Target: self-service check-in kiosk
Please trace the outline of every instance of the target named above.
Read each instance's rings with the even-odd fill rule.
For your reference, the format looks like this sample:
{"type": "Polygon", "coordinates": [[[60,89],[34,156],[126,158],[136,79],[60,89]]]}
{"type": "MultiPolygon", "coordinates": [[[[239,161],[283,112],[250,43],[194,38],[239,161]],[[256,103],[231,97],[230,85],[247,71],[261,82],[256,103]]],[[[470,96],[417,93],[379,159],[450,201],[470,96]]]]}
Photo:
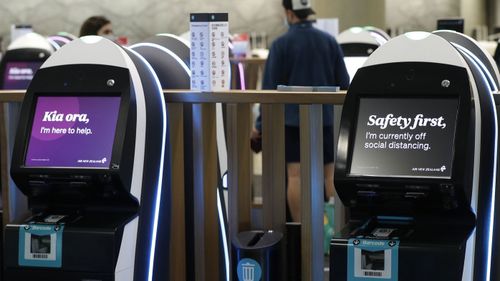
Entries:
{"type": "Polygon", "coordinates": [[[351,82],[356,72],[365,62],[370,55],[379,47],[387,42],[390,38],[387,34],[378,28],[370,27],[353,27],[346,30],[339,34],[337,40],[342,49],[347,70],[351,80],[351,82]]]}
{"type": "Polygon", "coordinates": [[[491,266],[496,178],[498,134],[496,109],[492,93],[497,86],[486,78],[488,72],[473,53],[461,49],[461,45],[448,38],[427,33],[415,32],[395,38],[374,52],[355,76],[347,95],[342,116],[335,175],[335,185],[341,199],[350,209],[351,219],[342,232],[336,235],[331,243],[330,280],[491,280],[491,266]]]}
{"type": "MultiPolygon", "coordinates": [[[[156,73],[163,89],[189,89],[191,81],[190,58],[190,51],[189,42],[177,36],[170,34],[159,34],[142,42],[132,45],[131,49],[137,52],[149,62],[156,73]]],[[[219,165],[219,171],[218,178],[221,178],[220,184],[217,186],[218,192],[217,202],[219,217],[219,222],[221,238],[220,245],[221,252],[214,254],[214,258],[221,258],[219,271],[225,273],[225,281],[229,278],[228,270],[229,266],[229,251],[227,235],[227,200],[222,187],[222,178],[227,171],[227,151],[225,143],[225,135],[223,126],[217,125],[217,138],[219,165]]],[[[185,177],[185,194],[186,198],[185,203],[186,220],[186,237],[188,242],[186,246],[187,275],[187,279],[194,279],[194,243],[190,242],[194,240],[194,228],[193,199],[195,195],[193,192],[193,167],[191,161],[186,161],[184,169],[185,177]]],[[[186,104],[183,108],[184,130],[184,151],[186,159],[192,159],[193,155],[193,132],[192,108],[190,104],[186,104]]],[[[217,106],[217,124],[223,124],[222,117],[222,110],[220,105],[217,106]]],[[[162,202],[170,200],[168,194],[164,192],[162,202]]],[[[160,263],[166,263],[165,259],[160,263]]],[[[165,231],[169,228],[166,226],[165,231]]]]}
{"type": "Polygon", "coordinates": [[[0,66],[0,71],[2,79],[0,83],[2,89],[26,89],[36,72],[42,64],[53,52],[53,50],[48,40],[39,34],[33,33],[28,33],[18,38],[9,45],[2,59],[0,66]]]}
{"type": "MultiPolygon", "coordinates": [[[[15,40],[8,46],[0,64],[0,89],[9,90],[25,90],[29,85],[33,77],[44,61],[53,53],[53,49],[46,38],[36,33],[31,32],[21,36],[15,40]]],[[[17,128],[21,105],[17,103],[5,103],[4,108],[6,119],[5,127],[6,133],[7,157],[9,166],[14,142],[15,135],[17,128]]],[[[11,178],[9,176],[8,189],[8,193],[1,196],[8,196],[9,202],[16,202],[10,205],[15,207],[10,208],[7,213],[9,216],[8,220],[12,220],[26,215],[27,210],[26,199],[16,187],[11,178]]]]}
{"type": "MultiPolygon", "coordinates": [[[[497,92],[493,95],[495,102],[497,112],[500,108],[500,97],[498,93],[500,77],[495,61],[484,48],[474,40],[467,36],[458,32],[447,30],[440,30],[432,33],[447,40],[465,56],[469,58],[468,63],[478,66],[472,69],[476,79],[486,80],[492,92],[497,92]]],[[[480,216],[481,220],[477,225],[483,227],[476,230],[479,233],[489,233],[489,238],[479,242],[482,247],[491,247],[488,251],[486,260],[491,259],[491,263],[483,270],[478,271],[478,274],[484,274],[480,277],[488,278],[491,280],[500,280],[500,257],[494,253],[500,252],[500,242],[498,238],[500,230],[500,209],[498,205],[500,201],[500,193],[493,191],[482,196],[491,197],[492,201],[486,200],[480,200],[484,204],[489,204],[489,208],[490,212],[480,216]],[[493,228],[489,227],[493,224],[493,228]]],[[[498,148],[497,152],[485,150],[485,155],[491,157],[498,157],[498,148]]],[[[483,173],[491,173],[491,171],[486,170],[482,170],[483,173]]],[[[483,210],[489,210],[486,206],[483,210]]],[[[497,125],[499,120],[497,115],[497,125]]],[[[496,178],[498,187],[498,177],[496,178]]],[[[499,167],[497,166],[497,172],[499,167]]]]}
{"type": "Polygon", "coordinates": [[[18,281],[39,280],[118,280],[162,280],[159,271],[169,270],[167,264],[153,273],[158,215],[164,174],[163,161],[165,151],[166,119],[163,96],[158,79],[147,62],[133,51],[122,48],[108,40],[97,36],[89,36],[68,43],[46,61],[34,77],[23,102],[12,160],[11,174],[16,184],[29,199],[32,217],[6,225],[5,234],[5,279],[18,281]]]}

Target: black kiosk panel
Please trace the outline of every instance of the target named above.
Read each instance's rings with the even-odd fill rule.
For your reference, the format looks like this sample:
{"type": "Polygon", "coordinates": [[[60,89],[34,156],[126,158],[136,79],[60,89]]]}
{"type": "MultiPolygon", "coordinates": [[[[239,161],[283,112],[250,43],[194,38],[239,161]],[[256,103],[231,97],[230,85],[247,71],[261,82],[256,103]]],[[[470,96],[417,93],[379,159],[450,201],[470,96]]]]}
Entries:
{"type": "MultiPolygon", "coordinates": [[[[73,66],[69,65],[55,68],[41,69],[34,80],[25,98],[20,120],[21,127],[16,136],[12,161],[11,175],[22,191],[31,196],[30,203],[33,208],[38,201],[47,203],[45,196],[50,196],[57,205],[81,200],[81,196],[95,196],[97,187],[106,182],[110,192],[124,194],[129,193],[131,163],[133,163],[133,154],[123,150],[134,146],[125,137],[127,132],[131,138],[135,125],[127,118],[135,118],[135,114],[130,109],[130,97],[129,70],[121,68],[108,66],[73,66]],[[116,82],[112,87],[107,87],[104,78],[112,72],[116,82]],[[100,84],[90,82],[102,80],[100,84]],[[88,71],[94,74],[82,75],[88,71]],[[71,180],[71,184],[67,185],[67,180],[71,180]],[[48,85],[45,81],[53,81],[48,85]],[[37,92],[31,92],[34,87],[37,92]]],[[[89,206],[93,203],[82,201],[89,206]]],[[[99,195],[105,196],[107,191],[99,195]]],[[[79,203],[75,208],[81,208],[79,203]]],[[[129,202],[134,201],[130,197],[129,202]]]]}
{"type": "Polygon", "coordinates": [[[464,19],[460,18],[455,18],[457,19],[438,19],[437,22],[437,30],[451,30],[462,33],[464,32],[464,19]]]}
{"type": "Polygon", "coordinates": [[[379,47],[379,46],[375,44],[361,43],[344,43],[341,45],[344,56],[349,57],[367,57],[375,50],[379,47]]]}
{"type": "Polygon", "coordinates": [[[467,72],[455,66],[416,62],[380,65],[361,68],[358,72],[344,104],[336,162],[335,179],[338,193],[345,205],[357,208],[352,212],[355,217],[358,211],[366,213],[377,210],[386,215],[415,215],[415,207],[443,212],[461,207],[461,211],[470,212],[471,181],[472,173],[466,166],[471,162],[474,127],[470,120],[474,108],[471,102],[467,72]],[[435,75],[427,71],[428,67],[435,68],[440,75],[435,75]],[[452,81],[448,87],[442,87],[443,80],[452,81]]]}

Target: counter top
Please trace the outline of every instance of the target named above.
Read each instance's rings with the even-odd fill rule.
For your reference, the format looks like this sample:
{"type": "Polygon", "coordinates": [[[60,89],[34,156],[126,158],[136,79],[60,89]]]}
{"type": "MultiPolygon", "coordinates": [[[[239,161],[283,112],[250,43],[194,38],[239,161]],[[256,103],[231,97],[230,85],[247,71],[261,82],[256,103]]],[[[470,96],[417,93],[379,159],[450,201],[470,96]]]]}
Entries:
{"type": "MultiPolygon", "coordinates": [[[[266,90],[248,90],[244,91],[240,90],[234,90],[211,92],[203,92],[187,90],[164,90],[166,103],[179,103],[183,102],[192,103],[255,103],[278,104],[333,104],[340,105],[344,102],[346,91],[334,92],[282,92],[266,90]]],[[[19,102],[23,100],[25,94],[25,90],[0,90],[0,102],[19,102]]]]}

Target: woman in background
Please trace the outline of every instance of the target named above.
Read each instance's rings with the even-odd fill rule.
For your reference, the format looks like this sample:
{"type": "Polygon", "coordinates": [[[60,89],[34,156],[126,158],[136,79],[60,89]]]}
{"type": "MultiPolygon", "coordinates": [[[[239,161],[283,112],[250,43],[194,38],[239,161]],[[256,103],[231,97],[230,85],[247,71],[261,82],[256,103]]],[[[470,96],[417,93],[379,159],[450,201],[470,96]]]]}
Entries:
{"type": "Polygon", "coordinates": [[[97,35],[105,37],[115,42],[114,34],[112,28],[111,21],[106,18],[107,17],[101,16],[93,16],[84,21],[81,27],[80,32],[80,37],[88,35],[97,35]]]}

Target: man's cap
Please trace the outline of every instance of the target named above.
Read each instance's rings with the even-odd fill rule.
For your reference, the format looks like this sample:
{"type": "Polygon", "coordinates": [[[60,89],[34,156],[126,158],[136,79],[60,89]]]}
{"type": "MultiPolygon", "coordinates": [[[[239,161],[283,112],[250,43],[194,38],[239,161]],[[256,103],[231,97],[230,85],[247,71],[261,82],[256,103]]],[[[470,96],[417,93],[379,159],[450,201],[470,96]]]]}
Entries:
{"type": "Polygon", "coordinates": [[[305,16],[305,17],[316,13],[312,10],[311,0],[283,0],[283,7],[286,9],[291,10],[297,13],[299,13],[305,16]]]}

